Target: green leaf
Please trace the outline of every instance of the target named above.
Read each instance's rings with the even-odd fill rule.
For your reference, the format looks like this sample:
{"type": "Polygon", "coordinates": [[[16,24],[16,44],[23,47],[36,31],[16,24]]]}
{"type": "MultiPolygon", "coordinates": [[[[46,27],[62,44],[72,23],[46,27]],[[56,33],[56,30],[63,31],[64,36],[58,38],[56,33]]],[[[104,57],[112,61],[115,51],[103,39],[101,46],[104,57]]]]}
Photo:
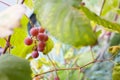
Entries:
{"type": "Polygon", "coordinates": [[[20,28],[16,28],[14,31],[14,33],[11,38],[11,44],[13,47],[12,51],[10,52],[13,54],[17,56],[19,56],[25,58],[28,53],[30,53],[33,47],[33,45],[31,46],[27,46],[24,44],[24,40],[27,36],[28,35],[27,32],[27,27],[28,19],[24,16],[21,21],[21,27],[20,28]]]}
{"type": "Polygon", "coordinates": [[[69,71],[59,71],[58,73],[60,80],[67,80],[67,79],[69,75],[69,71]]]}
{"type": "MultiPolygon", "coordinates": [[[[79,59],[78,59],[77,63],[79,66],[83,66],[92,61],[93,60],[92,53],[91,52],[87,52],[85,53],[81,53],[83,54],[79,55],[79,59]]],[[[89,67],[93,64],[90,65],[86,67],[89,67]]],[[[96,56],[93,52],[95,58],[95,56],[96,56]]]]}
{"type": "Polygon", "coordinates": [[[50,66],[51,66],[51,62],[47,60],[45,59],[47,58],[39,58],[38,61],[38,63],[43,65],[50,66]]]}
{"type": "Polygon", "coordinates": [[[2,55],[0,58],[0,80],[32,80],[31,76],[31,72],[29,62],[28,61],[15,56],[8,54],[4,54],[6,55],[2,55]]]}
{"type": "Polygon", "coordinates": [[[52,39],[49,38],[47,42],[46,41],[46,46],[44,52],[43,50],[43,54],[45,54],[45,55],[49,53],[52,49],[54,47],[54,43],[53,43],[52,39]]]}
{"type": "Polygon", "coordinates": [[[120,14],[120,9],[118,9],[116,10],[117,14],[120,14]]]}
{"type": "Polygon", "coordinates": [[[40,61],[39,63],[39,60],[32,60],[31,63],[32,66],[33,64],[36,69],[40,69],[43,65],[40,61]]]}
{"type": "Polygon", "coordinates": [[[28,34],[27,33],[27,27],[28,19],[24,16],[21,20],[21,27],[15,29],[14,32],[14,33],[11,38],[11,44],[15,46],[17,46],[21,44],[19,43],[23,43],[25,38],[28,34]]]}
{"type": "Polygon", "coordinates": [[[100,30],[96,32],[96,36],[99,37],[102,32],[102,30],[100,30]]]}
{"type": "Polygon", "coordinates": [[[119,80],[120,78],[119,79],[120,73],[120,64],[118,62],[115,66],[114,64],[112,75],[112,80],[119,80]]]}
{"type": "Polygon", "coordinates": [[[119,0],[105,0],[105,1],[101,15],[103,16],[110,12],[111,11],[113,11],[118,8],[119,2],[119,0]]]}
{"type": "Polygon", "coordinates": [[[79,74],[79,71],[78,70],[74,70],[70,72],[69,75],[69,80],[82,80],[83,74],[84,73],[79,74]],[[79,75],[77,75],[78,73],[79,75]]]}
{"type": "Polygon", "coordinates": [[[80,6],[80,4],[82,0],[73,0],[72,4],[73,4],[74,7],[79,8],[80,6]]]}
{"type": "Polygon", "coordinates": [[[120,45],[120,33],[115,33],[111,40],[110,41],[110,46],[120,45]]]}
{"type": "Polygon", "coordinates": [[[4,38],[0,38],[0,47],[5,47],[6,43],[5,39],[4,38]]]}
{"type": "Polygon", "coordinates": [[[51,34],[63,42],[74,46],[77,47],[85,46],[89,45],[93,45],[97,42],[96,40],[96,36],[94,32],[93,32],[91,27],[90,22],[83,13],[83,12],[78,10],[73,7],[73,2],[75,1],[70,0],[66,1],[66,0],[65,1],[57,0],[35,0],[35,1],[34,5],[35,4],[34,8],[37,15],[37,18],[39,22],[40,22],[42,26],[46,28],[51,34]]]}
{"type": "Polygon", "coordinates": [[[81,6],[82,11],[85,13],[88,18],[98,24],[103,26],[105,28],[111,30],[109,31],[113,31],[120,32],[120,24],[113,22],[108,21],[96,15],[96,14],[92,12],[87,8],[83,6],[81,6]]]}
{"type": "Polygon", "coordinates": [[[25,0],[25,5],[26,5],[30,8],[32,9],[33,7],[33,0],[25,0]]]}
{"type": "Polygon", "coordinates": [[[25,58],[27,55],[28,54],[32,52],[33,50],[34,44],[29,46],[27,46],[23,43],[25,42],[21,43],[18,47],[17,45],[12,51],[12,54],[20,57],[25,58]]]}
{"type": "Polygon", "coordinates": [[[109,53],[115,56],[116,55],[120,52],[120,46],[111,46],[111,48],[110,46],[108,50],[109,52],[109,53]]]}

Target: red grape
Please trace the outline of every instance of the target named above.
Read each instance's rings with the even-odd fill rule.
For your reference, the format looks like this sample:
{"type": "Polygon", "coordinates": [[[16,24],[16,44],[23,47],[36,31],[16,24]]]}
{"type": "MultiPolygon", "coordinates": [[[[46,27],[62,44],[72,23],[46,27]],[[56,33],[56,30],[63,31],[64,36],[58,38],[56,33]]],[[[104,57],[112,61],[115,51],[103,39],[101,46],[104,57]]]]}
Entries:
{"type": "Polygon", "coordinates": [[[48,36],[47,35],[43,33],[39,33],[37,37],[39,39],[37,40],[43,41],[47,41],[48,40],[48,36]]]}
{"type": "Polygon", "coordinates": [[[38,46],[37,50],[38,48],[38,51],[43,52],[45,48],[46,47],[42,47],[38,46]]]}
{"type": "Polygon", "coordinates": [[[48,35],[45,34],[44,39],[44,41],[47,41],[48,39],[48,35]]]}
{"type": "Polygon", "coordinates": [[[38,51],[43,52],[46,44],[45,42],[41,41],[38,45],[38,51]]]}
{"type": "Polygon", "coordinates": [[[38,45],[38,47],[44,48],[46,44],[45,42],[41,41],[38,45]]]}
{"type": "Polygon", "coordinates": [[[31,38],[27,37],[28,38],[25,38],[24,42],[26,45],[30,45],[34,42],[33,41],[31,38]]]}
{"type": "Polygon", "coordinates": [[[39,55],[38,51],[33,51],[32,53],[32,57],[35,58],[37,58],[39,55]]]}
{"type": "Polygon", "coordinates": [[[39,32],[39,29],[35,27],[34,27],[30,29],[30,34],[33,36],[37,36],[39,32]]]}
{"type": "Polygon", "coordinates": [[[43,33],[39,33],[37,37],[39,39],[37,40],[44,41],[44,38],[45,34],[43,33]]]}
{"type": "Polygon", "coordinates": [[[44,33],[45,31],[45,29],[41,27],[39,29],[39,33],[44,33]]]}
{"type": "Polygon", "coordinates": [[[53,79],[55,80],[60,80],[60,78],[58,76],[53,79]]]}

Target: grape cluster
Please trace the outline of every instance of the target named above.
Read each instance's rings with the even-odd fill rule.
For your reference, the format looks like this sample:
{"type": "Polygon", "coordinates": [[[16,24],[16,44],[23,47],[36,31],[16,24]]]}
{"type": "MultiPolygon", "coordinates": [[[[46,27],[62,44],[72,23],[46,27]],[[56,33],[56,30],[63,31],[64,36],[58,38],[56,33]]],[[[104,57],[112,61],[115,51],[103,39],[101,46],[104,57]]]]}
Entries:
{"type": "Polygon", "coordinates": [[[32,53],[32,57],[35,58],[37,58],[39,55],[38,51],[39,53],[39,51],[42,52],[45,50],[46,42],[48,40],[48,36],[49,35],[45,34],[45,29],[41,27],[40,28],[34,27],[30,29],[30,33],[31,37],[29,37],[25,38],[24,43],[29,46],[30,45],[32,45],[34,41],[35,44],[34,49],[32,53]]]}

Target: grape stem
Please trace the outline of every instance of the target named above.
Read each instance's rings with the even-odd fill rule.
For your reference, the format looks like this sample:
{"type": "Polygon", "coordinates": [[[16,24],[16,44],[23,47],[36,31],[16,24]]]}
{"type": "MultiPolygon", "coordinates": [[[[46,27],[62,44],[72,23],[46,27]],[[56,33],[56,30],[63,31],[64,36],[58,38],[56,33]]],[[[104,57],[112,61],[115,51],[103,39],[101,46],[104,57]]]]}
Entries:
{"type": "Polygon", "coordinates": [[[107,0],[103,0],[103,1],[100,12],[100,16],[101,16],[104,6],[104,5],[106,1],[107,0]]]}
{"type": "Polygon", "coordinates": [[[22,0],[21,4],[23,4],[25,1],[26,0],[22,0]]]}
{"type": "Polygon", "coordinates": [[[11,5],[5,2],[1,1],[0,2],[1,3],[7,6],[11,6],[11,5]]]}
{"type": "Polygon", "coordinates": [[[92,46],[90,46],[90,49],[93,60],[95,60],[94,53],[92,50],[92,46]]]}
{"type": "MultiPolygon", "coordinates": [[[[11,5],[5,2],[1,1],[0,2],[1,3],[7,6],[11,6],[11,5]]],[[[21,4],[23,4],[25,1],[26,0],[22,0],[21,4]]],[[[18,4],[18,1],[17,2],[18,4]]]]}
{"type": "Polygon", "coordinates": [[[80,67],[67,68],[62,68],[50,70],[46,72],[44,72],[40,74],[35,75],[34,77],[35,77],[45,74],[56,71],[69,70],[79,70],[80,68],[80,70],[85,67],[91,64],[98,62],[108,61],[112,60],[110,57],[109,59],[97,60],[92,61],[80,67]]]}
{"type": "Polygon", "coordinates": [[[26,14],[24,14],[26,18],[30,21],[30,24],[33,28],[34,26],[34,24],[33,23],[26,14]]]}
{"type": "MultiPolygon", "coordinates": [[[[104,6],[104,5],[106,1],[107,0],[103,0],[103,1],[100,11],[99,15],[101,16],[104,6]]],[[[95,32],[97,28],[97,24],[94,28],[94,30],[95,32]]]]}
{"type": "Polygon", "coordinates": [[[11,35],[7,37],[9,38],[6,40],[6,45],[3,51],[3,54],[5,54],[7,50],[7,49],[11,47],[10,43],[11,35]]]}
{"type": "Polygon", "coordinates": [[[57,78],[58,76],[57,69],[54,63],[50,57],[49,56],[48,54],[47,56],[48,58],[52,64],[54,68],[54,71],[56,72],[57,78]]]}
{"type": "MultiPolygon", "coordinates": [[[[11,5],[5,2],[1,1],[0,2],[1,3],[7,6],[11,6],[11,5]]],[[[22,0],[21,4],[23,4],[25,1],[26,0],[22,0]]],[[[18,4],[18,1],[17,2],[18,4]]]]}
{"type": "MultiPolygon", "coordinates": [[[[25,15],[30,22],[30,24],[33,28],[34,26],[34,25],[32,21],[31,21],[27,15],[25,15]]],[[[22,0],[21,4],[23,4],[25,1],[26,0],[22,0]]]]}

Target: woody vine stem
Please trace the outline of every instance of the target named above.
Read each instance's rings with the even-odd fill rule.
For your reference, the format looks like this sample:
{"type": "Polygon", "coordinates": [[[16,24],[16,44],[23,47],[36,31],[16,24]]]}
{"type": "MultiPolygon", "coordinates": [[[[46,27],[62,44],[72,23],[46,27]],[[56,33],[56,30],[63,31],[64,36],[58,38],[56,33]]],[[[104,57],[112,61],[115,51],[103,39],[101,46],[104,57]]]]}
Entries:
{"type": "Polygon", "coordinates": [[[80,70],[85,67],[91,64],[98,62],[111,61],[113,59],[111,58],[107,58],[109,59],[99,60],[95,60],[88,63],[80,67],[67,68],[63,68],[55,69],[45,72],[44,72],[40,74],[35,75],[34,77],[40,76],[51,72],[56,71],[69,70],[80,70]]]}

